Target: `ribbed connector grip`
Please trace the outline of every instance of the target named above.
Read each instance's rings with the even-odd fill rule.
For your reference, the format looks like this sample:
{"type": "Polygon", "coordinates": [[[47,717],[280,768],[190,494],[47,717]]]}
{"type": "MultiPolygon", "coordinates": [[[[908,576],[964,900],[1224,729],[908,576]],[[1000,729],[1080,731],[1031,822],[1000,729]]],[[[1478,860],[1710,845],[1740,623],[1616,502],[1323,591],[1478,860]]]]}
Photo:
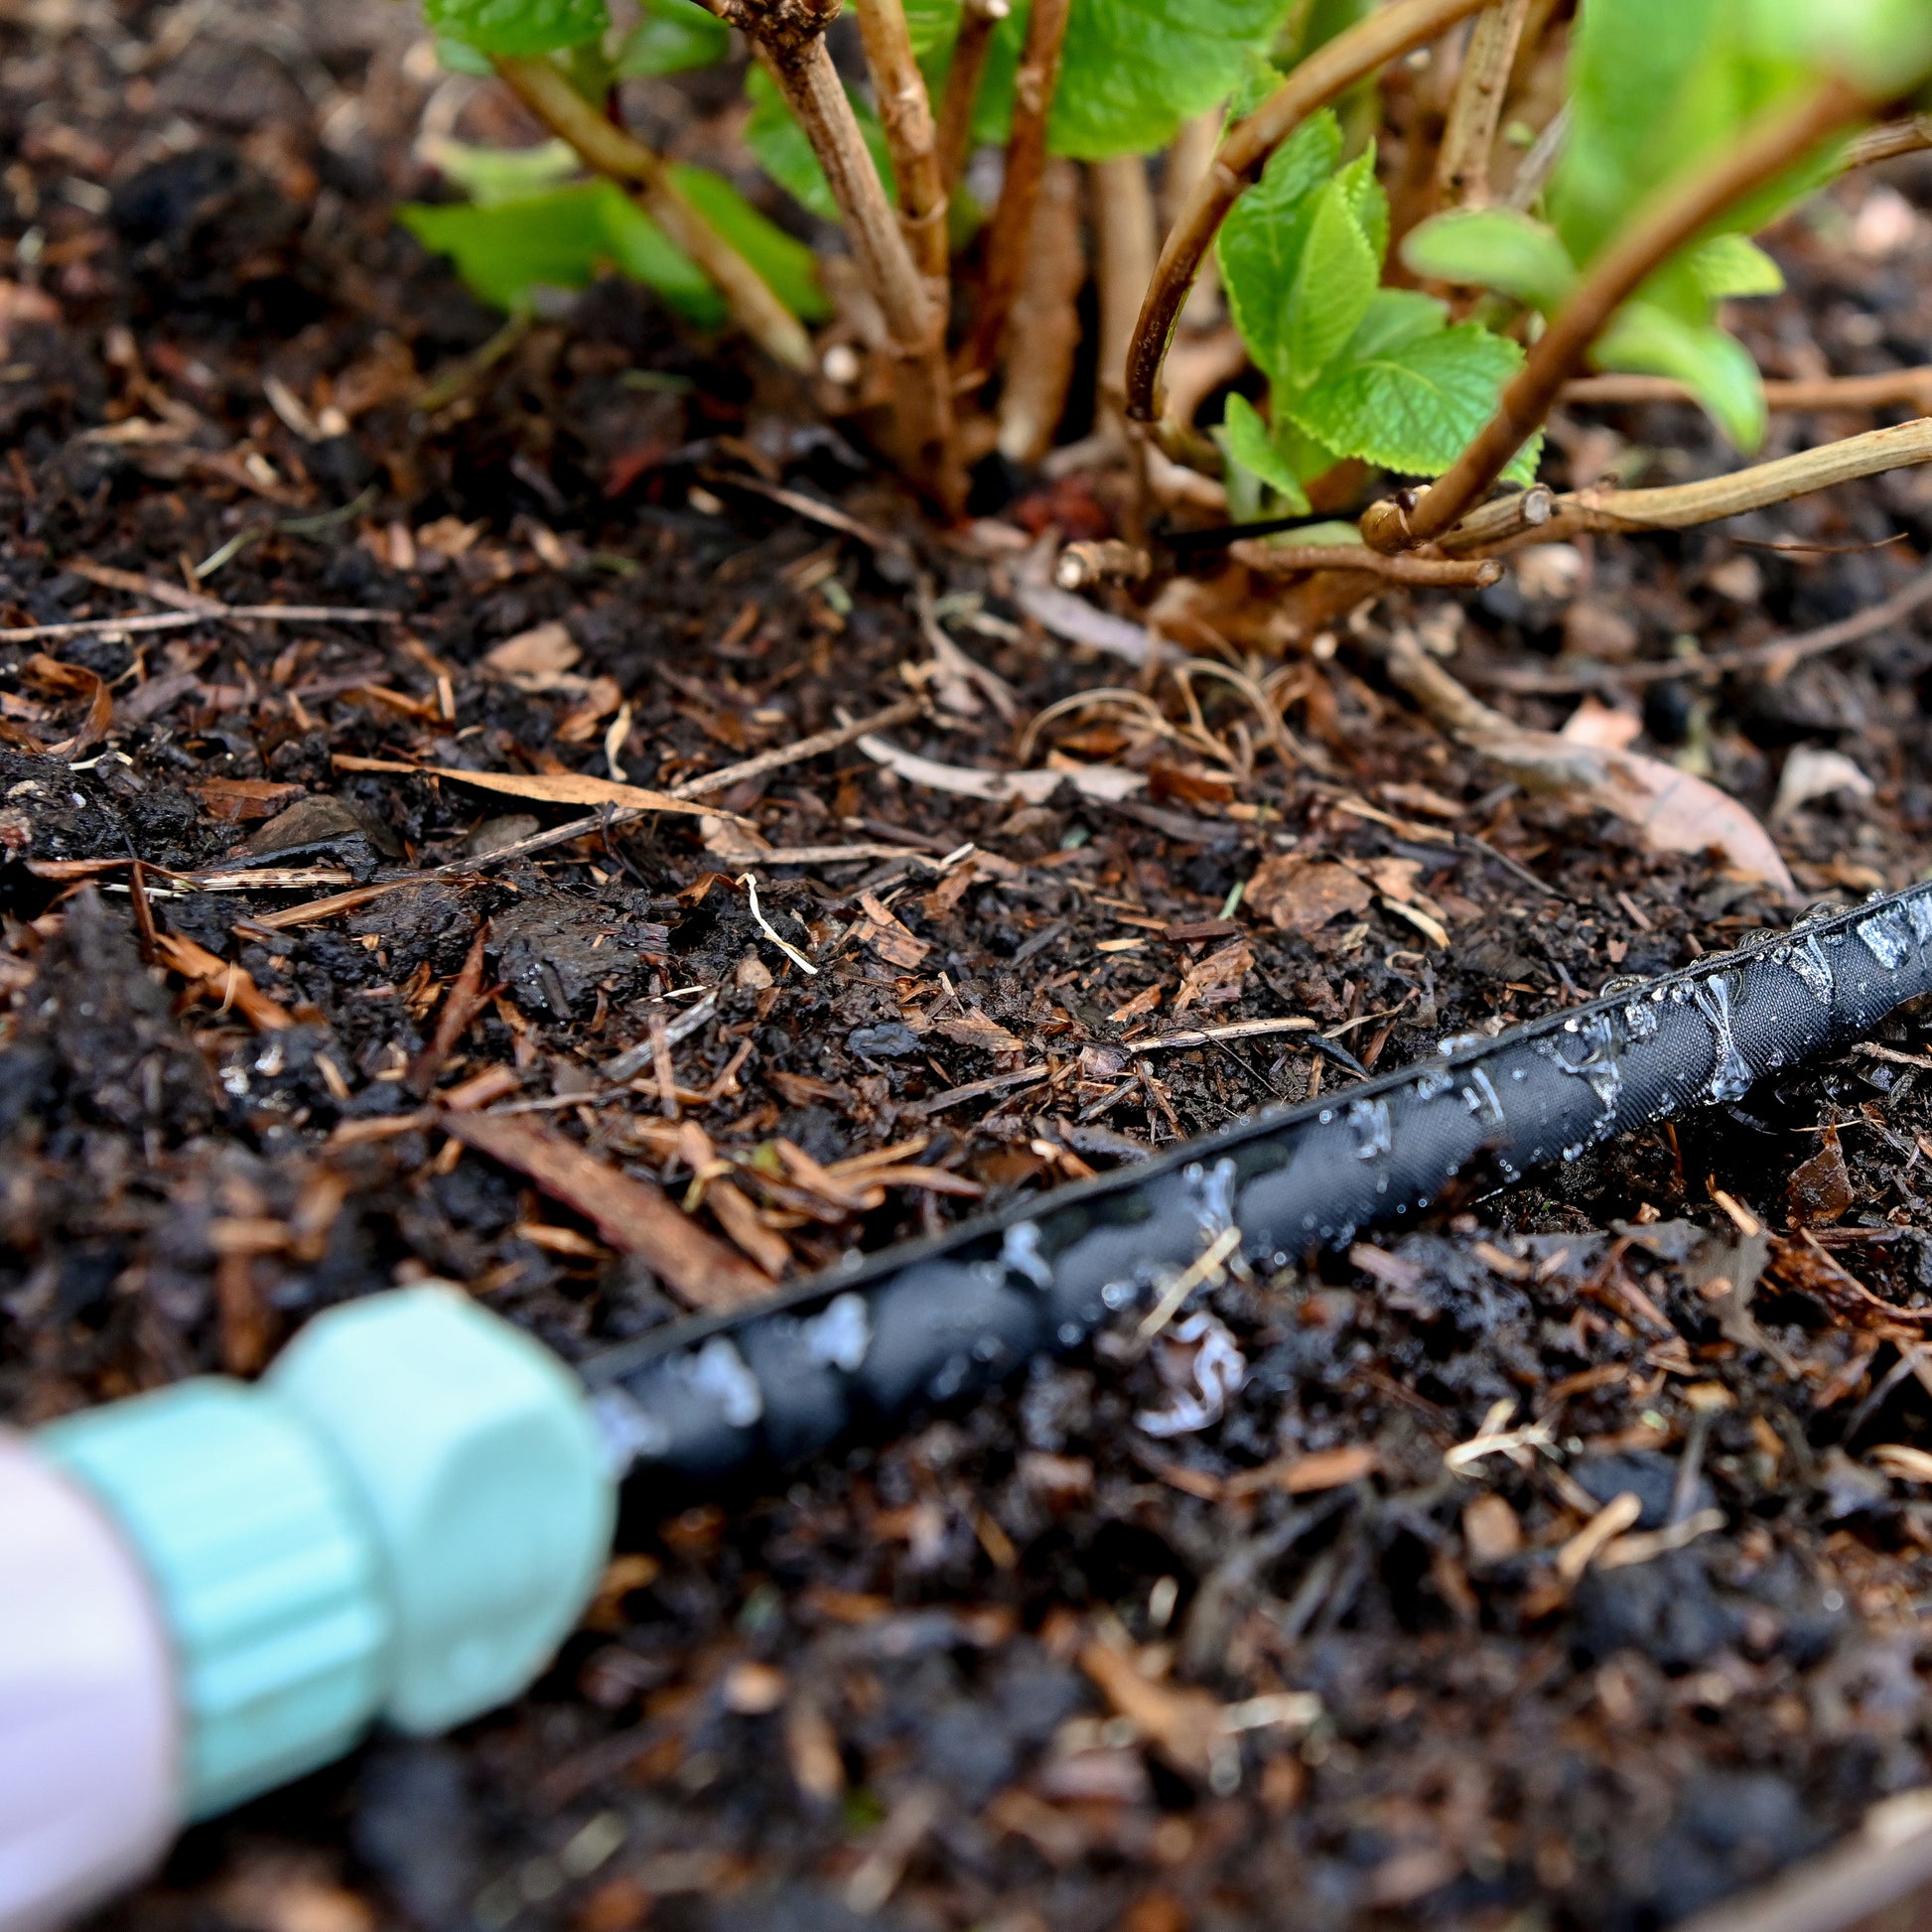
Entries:
{"type": "Polygon", "coordinates": [[[207,1378],[66,1420],[40,1433],[41,1451],[97,1497],[151,1581],[173,1650],[185,1739],[181,1809],[190,1817],[207,1816],[320,1765],[348,1747],[381,1704],[393,1621],[379,1556],[352,1488],[311,1427],[267,1391],[207,1378]]]}

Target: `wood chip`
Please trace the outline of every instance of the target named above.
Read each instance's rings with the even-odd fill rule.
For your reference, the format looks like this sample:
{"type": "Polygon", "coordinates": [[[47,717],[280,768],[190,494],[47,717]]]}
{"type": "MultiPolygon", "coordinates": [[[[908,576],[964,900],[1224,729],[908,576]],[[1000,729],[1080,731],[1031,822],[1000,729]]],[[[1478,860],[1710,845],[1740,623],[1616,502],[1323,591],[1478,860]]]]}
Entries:
{"type": "Polygon", "coordinates": [[[678,1209],[653,1182],[626,1173],[530,1117],[446,1111],[438,1119],[451,1137],[527,1176],[545,1193],[582,1214],[618,1251],[639,1255],[688,1308],[712,1312],[739,1307],[770,1291],[771,1275],[727,1248],[678,1209]]]}

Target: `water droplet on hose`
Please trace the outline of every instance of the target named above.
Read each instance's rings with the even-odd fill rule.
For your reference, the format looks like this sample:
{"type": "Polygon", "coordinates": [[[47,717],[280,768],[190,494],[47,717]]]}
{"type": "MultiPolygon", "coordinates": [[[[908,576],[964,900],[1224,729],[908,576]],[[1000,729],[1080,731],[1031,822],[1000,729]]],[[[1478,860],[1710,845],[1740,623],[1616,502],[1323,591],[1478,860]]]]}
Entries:
{"type": "Polygon", "coordinates": [[[1855,929],[1858,937],[1885,970],[1894,971],[1903,963],[1911,944],[1909,932],[1901,921],[1897,921],[1889,909],[1860,922],[1855,929]]]}
{"type": "Polygon", "coordinates": [[[1777,956],[1799,977],[1809,992],[1823,1005],[1830,1006],[1836,994],[1836,979],[1831,966],[1816,936],[1807,934],[1788,948],[1780,948],[1777,956]]]}
{"type": "Polygon", "coordinates": [[[1053,1278],[1050,1266],[1040,1252],[1038,1225],[1028,1219],[1015,1224],[1005,1233],[1001,1257],[1006,1269],[1022,1276],[1042,1292],[1052,1286],[1053,1278]]]}
{"type": "Polygon", "coordinates": [[[1831,897],[1811,902],[1801,913],[1793,926],[1794,931],[1809,925],[1825,922],[1848,912],[1851,908],[1846,902],[1831,897]]]}
{"type": "Polygon", "coordinates": [[[1373,1160],[1389,1154],[1392,1142],[1392,1131],[1389,1107],[1385,1098],[1356,1100],[1348,1109],[1348,1122],[1356,1137],[1356,1154],[1358,1159],[1373,1160]]]}
{"type": "Polygon", "coordinates": [[[756,1377],[735,1345],[726,1336],[713,1336],[698,1349],[691,1363],[690,1380],[692,1387],[717,1400],[724,1419],[733,1428],[751,1428],[763,1414],[762,1395],[756,1377]]]}
{"type": "Polygon", "coordinates": [[[1506,1117],[1499,1098],[1485,1070],[1479,1066],[1469,1069],[1468,1083],[1461,1088],[1462,1099],[1468,1111],[1479,1118],[1486,1128],[1497,1129],[1507,1126],[1506,1117]]]}
{"type": "Polygon", "coordinates": [[[1654,1037],[1659,1031],[1660,1020],[1653,1007],[1642,1002],[1632,1001],[1623,1010],[1624,1019],[1629,1036],[1635,1040],[1646,1040],[1654,1037]]]}
{"type": "Polygon", "coordinates": [[[1605,980],[1599,991],[1599,998],[1616,998],[1640,989],[1645,983],[1642,975],[1617,975],[1605,980]]]}
{"type": "Polygon", "coordinates": [[[1714,1039],[1714,1067],[1706,1090],[1710,1101],[1723,1102],[1740,1099],[1753,1083],[1756,1074],[1738,1050],[1735,1040],[1730,1003],[1732,976],[1720,973],[1697,983],[1692,991],[1699,1010],[1711,1027],[1714,1039]]]}

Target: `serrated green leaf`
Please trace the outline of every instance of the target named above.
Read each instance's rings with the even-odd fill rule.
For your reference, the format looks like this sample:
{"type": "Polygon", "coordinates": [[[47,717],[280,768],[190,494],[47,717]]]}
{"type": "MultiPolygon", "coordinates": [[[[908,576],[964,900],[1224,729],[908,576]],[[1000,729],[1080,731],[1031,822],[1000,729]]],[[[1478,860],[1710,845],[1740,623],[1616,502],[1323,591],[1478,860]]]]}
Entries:
{"type": "Polygon", "coordinates": [[[1333,173],[1341,149],[1341,130],[1333,114],[1325,110],[1310,118],[1270,159],[1259,182],[1242,197],[1224,222],[1217,243],[1217,258],[1236,325],[1257,364],[1272,377],[1284,377],[1291,364],[1285,341],[1284,317],[1313,213],[1313,200],[1333,173]]]}
{"type": "Polygon", "coordinates": [[[1305,242],[1281,321],[1281,347],[1285,360],[1275,377],[1299,387],[1312,382],[1355,331],[1376,292],[1380,263],[1354,213],[1344,177],[1336,177],[1315,197],[1305,242]]]}
{"type": "Polygon", "coordinates": [[[702,326],[717,326],[724,318],[724,304],[699,270],[645,213],[612,183],[596,180],[494,207],[406,206],[397,216],[428,248],[451,257],[464,281],[482,300],[508,311],[526,310],[537,287],[575,289],[587,286],[607,263],[650,287],[685,318],[702,326]]]}
{"type": "Polygon", "coordinates": [[[1293,514],[1307,513],[1309,501],[1290,462],[1276,447],[1267,424],[1249,401],[1235,392],[1227,397],[1219,438],[1227,459],[1285,497],[1293,514]]]}
{"type": "Polygon", "coordinates": [[[432,32],[456,40],[488,55],[532,56],[580,45],[600,38],[610,24],[605,0],[424,0],[425,18],[432,32]]]}
{"type": "Polygon", "coordinates": [[[646,0],[643,20],[625,38],[615,62],[615,72],[621,78],[667,75],[714,66],[728,58],[732,38],[729,27],[694,0],[646,0]]]}
{"type": "Polygon", "coordinates": [[[672,180],[698,211],[746,258],[788,309],[807,323],[828,319],[833,309],[820,283],[815,256],[809,246],[784,232],[750,204],[730,181],[708,169],[688,164],[672,164],[672,180]]]}
{"type": "Polygon", "coordinates": [[[1292,0],[1077,0],[1070,14],[1049,128],[1049,147],[1056,154],[1087,161],[1153,151],[1171,140],[1183,121],[1224,101],[1241,78],[1250,50],[1265,50],[1281,26],[1292,0]]]}
{"type": "Polygon", "coordinates": [[[1577,279],[1575,267],[1555,230],[1524,213],[1501,207],[1445,211],[1423,222],[1405,237],[1400,253],[1413,272],[1432,280],[1493,289],[1549,314],[1567,298],[1577,279]]]}
{"type": "Polygon", "coordinates": [[[1447,469],[1493,412],[1502,387],[1521,364],[1522,354],[1515,345],[1471,323],[1403,341],[1359,361],[1341,361],[1311,388],[1286,403],[1300,427],[1332,449],[1401,474],[1435,477],[1447,469]]]}
{"type": "MultiPolygon", "coordinates": [[[[840,220],[838,207],[806,133],[792,115],[780,92],[761,68],[749,69],[745,89],[754,109],[745,126],[745,139],[761,169],[810,212],[831,223],[840,220]]],[[[862,134],[890,198],[896,195],[895,178],[884,134],[869,104],[847,89],[862,134]]]]}
{"type": "Polygon", "coordinates": [[[424,156],[477,207],[487,207],[528,199],[555,189],[581,173],[581,161],[565,141],[554,140],[529,147],[508,149],[442,138],[424,143],[424,156]]]}
{"type": "Polygon", "coordinates": [[[1715,300],[1781,293],[1785,285],[1783,274],[1775,260],[1743,234],[1727,233],[1713,236],[1691,251],[1690,267],[1705,295],[1715,300]]]}
{"type": "Polygon", "coordinates": [[[1741,451],[1752,452],[1760,445],[1767,421],[1761,376],[1748,351],[1735,339],[1715,326],[1695,327],[1648,303],[1635,300],[1622,306],[1591,350],[1591,360],[1598,369],[1665,376],[1685,383],[1720,428],[1741,451]]]}
{"type": "Polygon", "coordinates": [[[1376,147],[1372,139],[1363,152],[1339,172],[1336,179],[1373,253],[1378,277],[1389,250],[1390,216],[1388,198],[1375,175],[1376,147]]]}
{"type": "Polygon", "coordinates": [[[1385,288],[1377,290],[1349,341],[1343,347],[1341,359],[1349,363],[1370,360],[1385,352],[1443,331],[1448,326],[1448,304],[1417,291],[1385,288]]]}

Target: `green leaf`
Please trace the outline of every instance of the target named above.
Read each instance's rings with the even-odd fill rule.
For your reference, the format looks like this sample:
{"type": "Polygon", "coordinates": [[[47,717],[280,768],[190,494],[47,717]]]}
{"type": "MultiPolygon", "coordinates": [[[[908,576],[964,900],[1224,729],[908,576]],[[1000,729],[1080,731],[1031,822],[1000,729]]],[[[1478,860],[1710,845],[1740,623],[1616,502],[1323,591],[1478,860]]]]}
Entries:
{"type": "MultiPolygon", "coordinates": [[[[1643,197],[1723,151],[1754,117],[1813,83],[1810,64],[1766,30],[1768,10],[1791,0],[1586,0],[1573,35],[1570,77],[1573,120],[1548,196],[1553,218],[1574,261],[1587,266],[1643,197]]],[[[1729,224],[1746,229],[1760,225],[1807,178],[1800,172],[1745,211],[1732,210],[1729,224]]],[[[1830,16],[1838,2],[1814,10],[1830,16]]]]}
{"type": "Polygon", "coordinates": [[[1375,176],[1376,147],[1372,139],[1363,152],[1341,170],[1336,179],[1373,253],[1378,277],[1387,255],[1390,235],[1390,215],[1388,198],[1375,176]]]}
{"type": "Polygon", "coordinates": [[[1767,420],[1761,377],[1749,352],[1733,338],[1715,326],[1693,326],[1645,301],[1626,302],[1594,345],[1590,357],[1598,369],[1666,376],[1685,383],[1724,433],[1742,451],[1752,452],[1761,444],[1767,420]]]}
{"type": "Polygon", "coordinates": [[[1227,121],[1230,126],[1253,111],[1278,88],[1285,76],[1284,71],[1256,48],[1243,51],[1241,71],[1227,105],[1227,121]]]}
{"type": "Polygon", "coordinates": [[[614,68],[620,78],[668,75],[716,65],[728,58],[732,38],[729,27],[694,0],[646,0],[644,20],[624,39],[614,68]]]}
{"type": "Polygon", "coordinates": [[[434,46],[438,65],[448,71],[483,77],[492,77],[494,70],[487,57],[461,41],[446,36],[436,39],[434,46]]]}
{"type": "Polygon", "coordinates": [[[749,261],[786,307],[807,323],[828,319],[833,308],[821,285],[812,248],[784,232],[750,204],[730,181],[708,169],[686,164],[673,164],[670,171],[673,181],[699,212],[749,261]]]}
{"type": "Polygon", "coordinates": [[[1070,15],[1049,127],[1049,146],[1057,154],[1085,161],[1153,151],[1171,140],[1182,122],[1224,101],[1242,78],[1249,51],[1267,50],[1289,10],[1291,0],[1077,0],[1070,15]]]}
{"type": "Polygon", "coordinates": [[[1783,274],[1775,260],[1743,234],[1727,233],[1712,236],[1691,253],[1691,269],[1706,295],[1715,300],[1780,293],[1785,286],[1783,274]]]}
{"type": "Polygon", "coordinates": [[[1274,444],[1267,424],[1249,401],[1236,392],[1227,397],[1219,438],[1228,461],[1240,467],[1285,497],[1293,514],[1307,513],[1310,504],[1292,465],[1274,444]]]}
{"type": "Polygon", "coordinates": [[[1222,226],[1217,244],[1217,257],[1237,328],[1258,365],[1271,376],[1285,379],[1292,362],[1286,344],[1284,318],[1312,219],[1314,199],[1333,173],[1341,149],[1341,131],[1333,114],[1325,110],[1310,118],[1270,159],[1259,182],[1238,201],[1222,226]]]}
{"type": "Polygon", "coordinates": [[[1341,354],[1346,362],[1364,361],[1442,331],[1448,324],[1448,304],[1417,291],[1385,288],[1377,290],[1341,354]]]}
{"type": "Polygon", "coordinates": [[[565,141],[554,140],[529,147],[508,149],[442,138],[425,143],[426,158],[477,206],[486,207],[528,199],[562,185],[581,172],[581,161],[565,141]]]}
{"type": "Polygon", "coordinates": [[[461,42],[488,55],[531,56],[573,47],[599,39],[610,25],[605,0],[424,0],[425,17],[432,32],[461,42]]]}
{"type": "Polygon", "coordinates": [[[608,263],[655,290],[675,310],[700,326],[716,326],[724,317],[724,304],[698,269],[622,192],[607,181],[595,181],[491,207],[405,206],[397,218],[431,250],[452,257],[463,280],[483,301],[511,312],[528,308],[536,287],[575,289],[587,286],[608,263]]]}
{"type": "Polygon", "coordinates": [[[1313,381],[1355,331],[1376,292],[1380,262],[1353,210],[1345,176],[1338,176],[1318,194],[1281,322],[1282,368],[1269,372],[1300,387],[1313,381]]]}
{"type": "MultiPolygon", "coordinates": [[[[763,171],[810,212],[831,223],[840,220],[838,207],[809,140],[776,87],[762,69],[754,67],[747,73],[746,92],[754,108],[745,128],[745,140],[763,171]]],[[[884,135],[870,106],[847,88],[862,134],[890,198],[896,195],[895,179],[884,135]]]]}
{"type": "MultiPolygon", "coordinates": [[[[1501,389],[1523,360],[1518,346],[1472,323],[1391,344],[1357,360],[1344,360],[1288,404],[1298,425],[1332,449],[1402,474],[1435,476],[1447,469],[1493,412],[1501,389]]],[[[1520,456],[1510,474],[1520,471],[1520,456]]]]}
{"type": "Polygon", "coordinates": [[[1447,211],[1426,220],[1405,237],[1400,254],[1409,268],[1427,279],[1497,290],[1548,314],[1560,306],[1576,283],[1576,269],[1555,230],[1523,213],[1500,207],[1447,211]]]}

